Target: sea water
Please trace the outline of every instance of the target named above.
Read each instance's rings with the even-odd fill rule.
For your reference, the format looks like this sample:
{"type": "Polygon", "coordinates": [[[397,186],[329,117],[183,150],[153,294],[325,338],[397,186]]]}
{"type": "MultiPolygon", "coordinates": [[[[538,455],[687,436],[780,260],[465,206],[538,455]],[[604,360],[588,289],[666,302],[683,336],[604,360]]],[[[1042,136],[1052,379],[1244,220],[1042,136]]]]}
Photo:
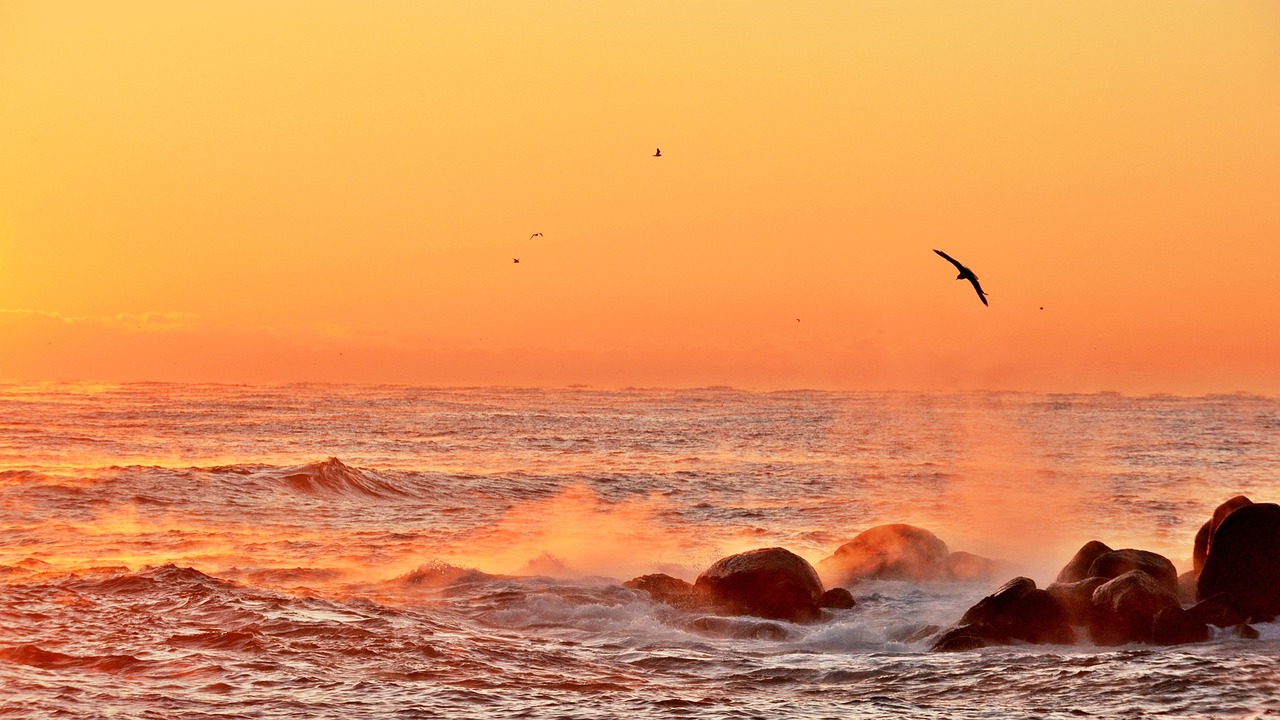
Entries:
{"type": "Polygon", "coordinates": [[[927,640],[906,640],[924,624],[947,625],[1005,580],[1021,573],[1045,586],[1085,541],[1153,550],[1189,570],[1193,536],[1219,502],[1241,493],[1257,501],[1280,501],[1280,399],[1244,395],[1199,397],[1096,395],[749,392],[726,388],[609,390],[299,385],[268,386],[0,384],[0,716],[18,718],[901,718],[1280,717],[1280,626],[1263,623],[1257,641],[1222,633],[1208,642],[1174,647],[1006,646],[961,653],[929,653],[927,640]],[[657,571],[690,580],[718,558],[748,549],[781,545],[816,563],[868,527],[907,522],[932,531],[950,546],[998,560],[1001,576],[974,583],[865,582],[850,587],[858,604],[811,625],[717,620],[652,602],[622,582],[657,571]]]}

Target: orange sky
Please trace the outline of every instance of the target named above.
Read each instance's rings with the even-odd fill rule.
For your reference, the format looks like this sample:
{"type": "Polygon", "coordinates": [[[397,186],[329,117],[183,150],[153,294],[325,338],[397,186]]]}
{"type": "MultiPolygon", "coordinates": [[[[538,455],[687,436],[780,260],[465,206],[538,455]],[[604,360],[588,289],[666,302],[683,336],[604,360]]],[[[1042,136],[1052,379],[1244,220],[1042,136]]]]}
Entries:
{"type": "Polygon", "coordinates": [[[1087,391],[1280,393],[1280,4],[1265,2],[681,2],[60,2],[0,3],[0,380],[350,381],[437,384],[554,384],[1087,391]],[[987,309],[931,249],[940,247],[975,269],[991,297],[987,309]]]}

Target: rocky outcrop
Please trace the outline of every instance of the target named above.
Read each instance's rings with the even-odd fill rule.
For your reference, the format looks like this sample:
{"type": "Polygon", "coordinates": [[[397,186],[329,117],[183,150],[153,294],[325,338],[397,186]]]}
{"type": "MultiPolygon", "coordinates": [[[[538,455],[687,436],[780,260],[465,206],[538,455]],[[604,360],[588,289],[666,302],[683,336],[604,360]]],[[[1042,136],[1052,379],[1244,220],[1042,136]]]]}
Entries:
{"type": "Polygon", "coordinates": [[[684,609],[700,608],[709,604],[708,599],[696,592],[692,584],[669,575],[659,573],[641,576],[624,583],[625,587],[645,593],[654,601],[684,609]]]}
{"type": "Polygon", "coordinates": [[[866,579],[916,580],[921,581],[949,577],[947,563],[950,553],[945,543],[928,530],[905,524],[891,524],[870,528],[838,548],[833,555],[821,561],[817,566],[821,574],[830,585],[844,586],[866,579]]]}
{"type": "Polygon", "coordinates": [[[1088,571],[1088,577],[1099,577],[1113,579],[1134,570],[1142,571],[1157,581],[1176,597],[1178,590],[1177,572],[1171,561],[1155,552],[1133,549],[1123,549],[1104,553],[1095,558],[1088,571]]]}
{"type": "Polygon", "coordinates": [[[1045,591],[1057,599],[1067,613],[1069,623],[1074,626],[1088,626],[1093,620],[1095,609],[1093,603],[1093,592],[1100,586],[1109,580],[1096,576],[1073,582],[1056,582],[1049,585],[1045,591]]]}
{"type": "Polygon", "coordinates": [[[1225,592],[1236,611],[1253,620],[1270,620],[1280,614],[1280,506],[1273,503],[1253,503],[1236,508],[1227,514],[1210,534],[1205,561],[1197,582],[1198,598],[1207,598],[1225,592]]]}
{"type": "Polygon", "coordinates": [[[1073,583],[1091,577],[1089,571],[1094,561],[1100,556],[1106,553],[1113,552],[1112,548],[1097,540],[1092,540],[1085,544],[1059,573],[1056,579],[1057,583],[1073,583]]]}
{"type": "Polygon", "coordinates": [[[856,606],[856,602],[850,591],[844,588],[833,588],[823,593],[818,602],[819,607],[826,609],[851,609],[856,606]]]}
{"type": "Polygon", "coordinates": [[[1132,570],[1099,586],[1093,593],[1094,614],[1089,627],[1090,636],[1098,645],[1120,645],[1132,642],[1152,643],[1155,617],[1166,608],[1179,608],[1176,592],[1167,587],[1142,570],[1132,570]]]}
{"type": "Polygon", "coordinates": [[[1193,571],[1198,576],[1202,570],[1210,547],[1212,535],[1221,524],[1226,517],[1239,508],[1253,504],[1248,497],[1241,495],[1232,498],[1219,505],[1215,510],[1211,518],[1204,523],[1199,530],[1194,540],[1193,549],[1193,571]]]}
{"type": "Polygon", "coordinates": [[[946,574],[951,579],[963,582],[988,581],[996,578],[997,564],[994,560],[963,551],[956,551],[949,554],[946,560],[946,574]]]}
{"type": "Polygon", "coordinates": [[[694,583],[694,590],[708,598],[723,612],[796,622],[813,622],[821,617],[819,601],[823,594],[823,586],[815,570],[806,560],[783,548],[774,547],[749,551],[721,559],[701,574],[694,583]]]}
{"type": "Polygon", "coordinates": [[[1056,598],[1047,592],[1036,588],[1034,581],[1025,577],[1017,577],[977,603],[966,612],[957,626],[942,633],[932,646],[932,651],[960,651],[988,645],[1008,644],[1014,642],[1069,644],[1074,638],[1066,610],[1056,598]]]}

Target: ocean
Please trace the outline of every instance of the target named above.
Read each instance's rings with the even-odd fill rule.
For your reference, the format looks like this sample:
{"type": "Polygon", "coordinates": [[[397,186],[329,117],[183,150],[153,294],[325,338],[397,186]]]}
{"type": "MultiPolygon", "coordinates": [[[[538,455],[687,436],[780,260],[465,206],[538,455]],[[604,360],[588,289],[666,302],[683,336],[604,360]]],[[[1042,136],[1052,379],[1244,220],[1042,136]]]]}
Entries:
{"type": "Polygon", "coordinates": [[[1280,718],[1280,625],[1261,624],[1255,641],[1223,633],[1206,642],[1177,646],[1018,645],[931,654],[928,642],[908,639],[923,624],[954,624],[969,606],[1016,574],[1045,586],[1087,540],[1150,550],[1189,570],[1194,534],[1219,503],[1241,493],[1258,502],[1280,502],[1280,399],[1246,395],[1187,397],[1108,394],[751,392],[728,388],[608,390],[315,385],[0,384],[0,718],[699,718],[1280,718]],[[806,625],[704,617],[652,601],[622,582],[657,571],[691,581],[719,557],[779,545],[816,564],[867,527],[906,522],[930,530],[949,546],[1000,561],[1003,575],[984,583],[872,581],[850,587],[858,606],[806,625]]]}

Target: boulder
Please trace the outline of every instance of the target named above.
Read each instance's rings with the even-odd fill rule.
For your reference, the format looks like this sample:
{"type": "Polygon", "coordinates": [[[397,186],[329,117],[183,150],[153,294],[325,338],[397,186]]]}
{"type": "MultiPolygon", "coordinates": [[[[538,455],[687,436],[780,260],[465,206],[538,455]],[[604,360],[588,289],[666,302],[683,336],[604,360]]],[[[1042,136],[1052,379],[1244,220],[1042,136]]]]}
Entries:
{"type": "Polygon", "coordinates": [[[1228,593],[1236,610],[1254,620],[1269,620],[1280,614],[1280,506],[1273,503],[1256,503],[1239,507],[1225,516],[1220,525],[1212,532],[1205,561],[1197,583],[1198,597],[1208,598],[1218,593],[1228,593]]]}
{"type": "Polygon", "coordinates": [[[864,579],[931,580],[949,578],[948,561],[949,551],[945,543],[928,530],[905,524],[890,524],[870,528],[838,548],[833,555],[821,561],[817,567],[830,585],[845,586],[864,579]]]}
{"type": "Polygon", "coordinates": [[[1089,571],[1094,561],[1100,556],[1114,550],[1096,539],[1085,544],[1059,573],[1056,579],[1057,583],[1073,583],[1090,577],[1089,571]]]}
{"type": "Polygon", "coordinates": [[[856,602],[850,591],[844,588],[833,588],[823,593],[818,600],[818,604],[820,608],[829,609],[850,609],[856,607],[856,602]]]}
{"type": "Polygon", "coordinates": [[[1161,645],[1175,645],[1207,641],[1210,636],[1209,627],[1204,623],[1199,621],[1184,609],[1178,606],[1170,606],[1159,611],[1154,618],[1152,631],[1153,643],[1161,645]]]}
{"type": "Polygon", "coordinates": [[[1123,549],[1104,553],[1098,556],[1090,566],[1089,576],[1113,579],[1133,570],[1139,570],[1148,574],[1177,597],[1178,589],[1177,571],[1171,561],[1155,552],[1133,549],[1123,549]]]}
{"type": "Polygon", "coordinates": [[[994,560],[963,551],[949,553],[946,559],[946,566],[947,574],[951,579],[964,582],[983,581],[992,580],[996,575],[997,565],[994,560]]]}
{"type": "Polygon", "coordinates": [[[1247,618],[1236,608],[1236,604],[1228,593],[1219,593],[1203,600],[1191,607],[1188,611],[1198,622],[1223,628],[1233,627],[1245,622],[1247,618]]]}
{"type": "Polygon", "coordinates": [[[956,626],[942,633],[931,647],[931,651],[962,651],[992,645],[1005,645],[1017,641],[1041,644],[1045,643],[1068,644],[1075,640],[1065,610],[1055,598],[1045,591],[1036,588],[1034,581],[1025,577],[1017,577],[1007,583],[969,609],[956,626]]]}
{"type": "Polygon", "coordinates": [[[749,551],[721,559],[701,574],[694,584],[695,591],[704,594],[724,612],[797,622],[814,622],[822,616],[818,603],[823,593],[823,586],[815,570],[806,560],[783,548],[774,547],[749,551]]]}
{"type": "Polygon", "coordinates": [[[1253,504],[1248,497],[1241,495],[1232,498],[1219,505],[1215,510],[1211,518],[1202,525],[1195,538],[1193,549],[1193,571],[1198,575],[1202,571],[1209,549],[1213,534],[1229,514],[1242,507],[1253,504]]]}
{"type": "Polygon", "coordinates": [[[1093,620],[1095,609],[1093,602],[1093,591],[1109,580],[1099,577],[1092,577],[1070,583],[1056,582],[1049,585],[1045,590],[1056,599],[1066,612],[1069,624],[1076,626],[1088,626],[1093,620]]]}
{"type": "Polygon", "coordinates": [[[1155,616],[1167,607],[1179,607],[1176,593],[1142,570],[1132,570],[1097,587],[1093,593],[1094,615],[1089,627],[1090,635],[1094,642],[1100,645],[1120,645],[1132,642],[1152,642],[1155,616]]]}
{"type": "Polygon", "coordinates": [[[644,592],[654,601],[684,609],[696,608],[707,604],[700,594],[696,592],[693,585],[683,580],[660,573],[638,577],[624,583],[625,587],[644,592]]]}

